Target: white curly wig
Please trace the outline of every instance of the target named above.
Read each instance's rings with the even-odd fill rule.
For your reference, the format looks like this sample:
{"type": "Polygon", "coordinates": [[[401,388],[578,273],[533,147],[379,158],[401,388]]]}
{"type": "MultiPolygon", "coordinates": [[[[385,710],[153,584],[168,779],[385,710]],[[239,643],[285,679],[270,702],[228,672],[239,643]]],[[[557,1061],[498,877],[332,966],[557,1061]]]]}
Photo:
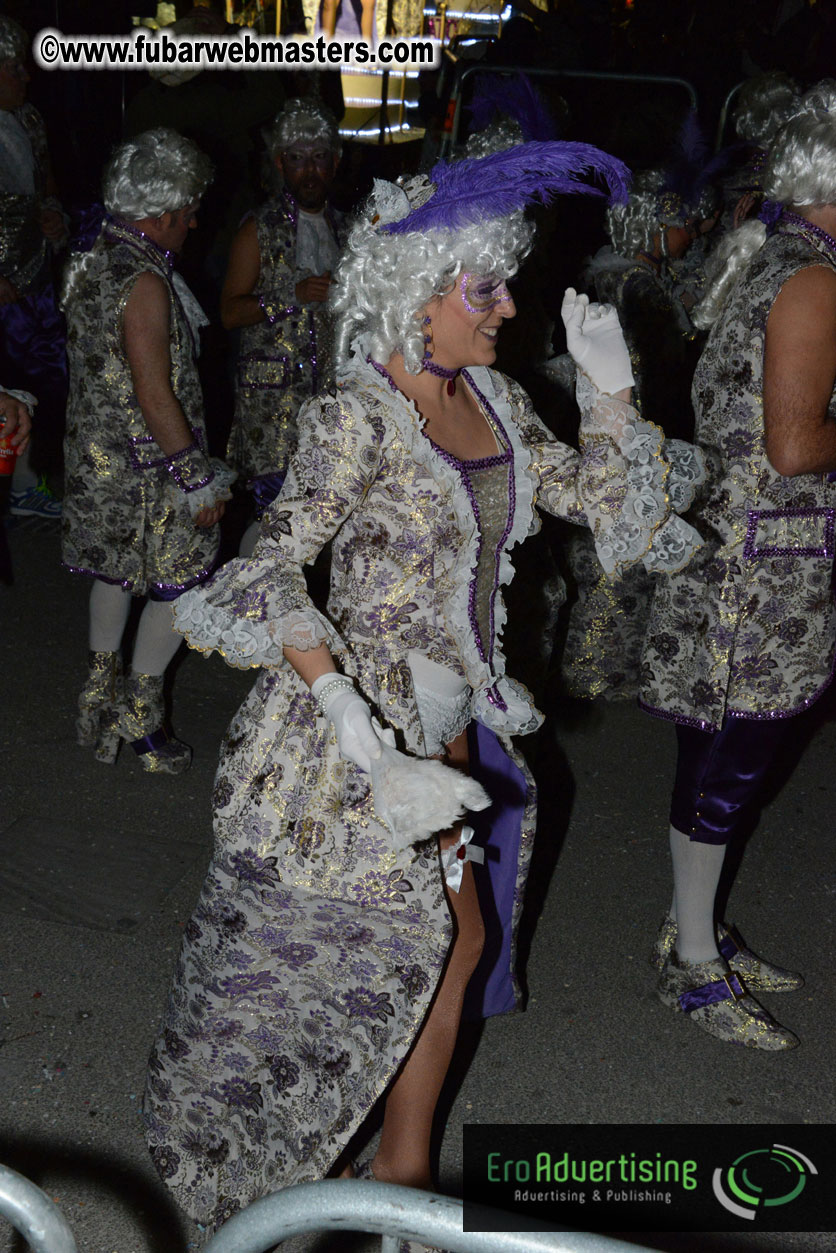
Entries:
{"type": "MultiPolygon", "coordinates": [[[[826,82],[811,90],[804,98],[812,103],[807,112],[797,114],[781,130],[769,154],[762,176],[762,184],[766,197],[777,204],[794,209],[836,203],[836,112],[828,112],[818,107],[827,89],[826,82]]],[[[768,231],[762,221],[748,221],[725,237],[713,256],[707,272],[708,281],[703,299],[692,313],[692,319],[699,328],[707,329],[716,321],[734,284],[766,241],[768,231]]]]}
{"type": "MultiPolygon", "coordinates": [[[[353,226],[335,276],[329,304],[337,317],[335,348],[337,360],[343,364],[354,354],[386,363],[394,352],[401,352],[408,373],[420,374],[424,349],[423,310],[433,298],[449,293],[462,271],[510,279],[531,246],[534,230],[521,210],[502,217],[490,218],[456,230],[438,229],[397,234],[382,230],[378,212],[380,200],[392,186],[376,179],[375,189],[353,226]]],[[[426,201],[432,185],[423,175],[402,184],[412,205],[426,201]]]]}
{"type": "Polygon", "coordinates": [[[12,18],[5,16],[0,16],[0,63],[7,61],[25,61],[29,48],[29,38],[22,26],[12,18]]]}
{"type": "Polygon", "coordinates": [[[296,143],[323,143],[338,157],[342,150],[338,124],[334,115],[316,99],[302,98],[293,98],[287,101],[283,109],[276,117],[267,137],[268,150],[273,159],[296,143]]]}
{"type": "Polygon", "coordinates": [[[201,197],[212,178],[213,166],[209,159],[190,141],[172,129],[161,127],[145,132],[117,147],[106,166],[103,177],[103,198],[107,212],[131,222],[176,211],[201,197]]]}
{"type": "Polygon", "coordinates": [[[752,77],[743,84],[738,95],[734,116],[736,133],[741,140],[763,149],[768,148],[781,128],[796,110],[799,98],[798,86],[789,75],[781,71],[769,71],[752,77]]]}
{"type": "Polygon", "coordinates": [[[605,217],[605,227],[611,241],[614,252],[622,257],[633,258],[638,251],[650,251],[653,246],[653,238],[660,230],[660,196],[665,176],[661,169],[649,169],[637,173],[634,177],[627,202],[613,204],[608,207],[605,217]]]}

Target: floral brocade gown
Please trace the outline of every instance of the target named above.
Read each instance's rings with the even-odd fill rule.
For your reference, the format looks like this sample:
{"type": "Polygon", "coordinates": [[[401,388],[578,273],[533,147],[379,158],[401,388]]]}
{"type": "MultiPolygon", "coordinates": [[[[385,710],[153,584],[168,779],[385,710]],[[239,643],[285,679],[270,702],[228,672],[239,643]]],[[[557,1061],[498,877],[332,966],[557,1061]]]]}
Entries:
{"type": "Polygon", "coordinates": [[[457,463],[425,437],[416,408],[362,360],[342,375],[335,393],[320,396],[303,410],[298,447],[281,494],[267,511],[254,556],[231,562],[205,586],[177,600],[177,624],[194,648],[219,651],[231,665],[262,667],[254,689],[232,721],[223,745],[214,794],[215,847],[201,899],[187,926],[165,1017],[152,1055],[145,1100],[149,1144],[158,1170],[182,1206],[202,1223],[216,1224],[266,1192],[325,1175],[393,1077],[415,1038],[441,975],[452,933],[436,839],[397,852],[375,810],[367,776],[340,757],[332,727],[281,652],[285,644],[306,650],[325,642],[406,752],[426,756],[407,654],[414,650],[464,676],[471,691],[471,769],[495,801],[479,826],[480,839],[493,846],[478,883],[485,915],[496,918],[486,963],[469,991],[478,1012],[501,1012],[516,1007],[515,940],[535,820],[534,783],[508,737],[535,729],[541,720],[524,689],[505,674],[500,634],[506,617],[500,587],[513,576],[509,550],[537,526],[534,504],[592,528],[610,568],[633,561],[672,562],[698,542],[693,530],[669,512],[670,471],[657,432],[636,420],[635,410],[584,388],[583,452],[554,441],[516,384],[482,367],[463,375],[498,437],[486,486],[473,488],[477,463],[457,463]],[[309,601],[302,568],[331,539],[333,558],[327,617],[309,601]]]}

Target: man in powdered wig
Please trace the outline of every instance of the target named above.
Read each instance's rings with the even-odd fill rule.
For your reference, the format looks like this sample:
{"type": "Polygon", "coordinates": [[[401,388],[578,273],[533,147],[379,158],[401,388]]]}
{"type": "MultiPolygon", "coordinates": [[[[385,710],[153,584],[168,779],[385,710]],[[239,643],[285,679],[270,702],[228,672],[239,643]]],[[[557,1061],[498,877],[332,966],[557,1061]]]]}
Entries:
{"type": "Polygon", "coordinates": [[[93,577],[90,605],[90,674],[79,699],[78,740],[102,761],[114,762],[122,738],[131,742],[146,769],[176,774],[190,765],[191,749],[169,736],[164,726],[163,675],[181,640],[171,627],[172,602],[184,591],[205,580],[215,566],[219,544],[219,523],[233,474],[208,458],[202,401],[196,365],[199,328],[207,319],[174,267],[189,232],[195,226],[199,200],[211,178],[211,163],[192,143],[173,131],[159,127],[117,147],[104,173],[103,192],[107,215],[92,249],[71,259],[65,283],[70,375],[62,563],[71,570],[93,577]],[[130,674],[122,684],[120,647],[133,595],[149,597],[139,621],[130,674]]]}
{"type": "MultiPolygon", "coordinates": [[[[257,520],[279,491],[297,439],[296,416],[301,404],[333,385],[332,326],[325,304],[342,243],[340,219],[326,203],[342,151],[335,117],[316,100],[291,99],[277,117],[269,141],[271,156],[284,180],[284,191],[245,220],[234,241],[221,300],[223,326],[242,329],[237,370],[235,417],[228,448],[228,459],[254,493],[257,520]]],[[[246,531],[241,548],[242,556],[251,553],[258,533],[258,521],[246,531]]]]}
{"type": "Polygon", "coordinates": [[[675,893],[671,911],[663,920],[654,953],[661,1000],[719,1039],[770,1052],[794,1047],[798,1039],[757,1003],[750,992],[787,992],[803,986],[801,976],[760,959],[715,918],[715,903],[727,845],[756,820],[782,751],[811,733],[811,707],[830,683],[836,656],[836,617],[832,596],[836,453],[836,91],[826,83],[808,93],[771,148],[763,173],[763,220],[746,222],[723,239],[704,299],[694,312],[694,323],[711,331],[693,381],[696,435],[715,467],[708,491],[694,512],[705,546],[682,570],[657,585],[644,651],[642,700],[649,711],[677,723],[678,762],[669,818],[675,893]]]}

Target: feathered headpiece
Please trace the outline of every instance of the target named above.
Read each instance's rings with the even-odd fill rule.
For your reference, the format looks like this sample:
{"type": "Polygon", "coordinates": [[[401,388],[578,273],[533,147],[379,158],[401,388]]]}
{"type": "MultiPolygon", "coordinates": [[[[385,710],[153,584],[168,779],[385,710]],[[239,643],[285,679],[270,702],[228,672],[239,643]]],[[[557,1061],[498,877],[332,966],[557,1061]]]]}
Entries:
{"type": "Polygon", "coordinates": [[[371,207],[382,229],[394,234],[440,230],[455,230],[519,211],[536,202],[546,203],[559,194],[582,194],[605,197],[611,201],[626,201],[631,173],[624,163],[588,143],[558,142],[529,142],[485,157],[450,163],[440,161],[433,167],[429,179],[417,177],[400,187],[375,181],[371,207]],[[583,180],[588,175],[597,175],[606,183],[607,192],[583,180]]]}
{"type": "Polygon", "coordinates": [[[499,119],[509,119],[518,124],[525,142],[551,142],[557,139],[557,129],[551,114],[542,97],[527,76],[523,73],[507,76],[491,73],[477,74],[472,101],[470,105],[471,129],[475,132],[483,131],[499,119]]]}
{"type": "Polygon", "coordinates": [[[665,225],[683,224],[697,215],[701,200],[714,179],[725,170],[734,158],[730,150],[724,149],[712,158],[695,110],[691,109],[686,114],[677,136],[670,159],[665,168],[665,175],[659,198],[660,222],[665,225]]]}

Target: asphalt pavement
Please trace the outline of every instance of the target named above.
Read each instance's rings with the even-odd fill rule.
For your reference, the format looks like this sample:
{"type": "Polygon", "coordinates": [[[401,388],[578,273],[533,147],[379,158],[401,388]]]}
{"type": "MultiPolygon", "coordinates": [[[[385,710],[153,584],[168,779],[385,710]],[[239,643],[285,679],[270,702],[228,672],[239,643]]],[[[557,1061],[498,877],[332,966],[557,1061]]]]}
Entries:
{"type": "MultiPolygon", "coordinates": [[[[0,682],[2,686],[0,919],[2,1022],[0,1037],[0,1161],[33,1178],[56,1200],[72,1226],[81,1253],[186,1253],[205,1238],[171,1201],[147,1157],[139,1111],[146,1061],[169,984],[182,932],[199,890],[211,848],[210,791],[221,734],[254,677],[182,649],[172,684],[174,730],[194,747],[194,767],[181,777],[147,775],[124,748],[115,766],[100,765],[74,742],[75,701],[85,675],[88,584],[60,570],[57,526],[18,520],[7,530],[16,581],[0,588],[0,682]]],[[[526,934],[527,1012],[490,1020],[470,1041],[472,1056],[452,1101],[440,1152],[441,1188],[455,1193],[460,1176],[464,1123],[727,1124],[731,1144],[736,1124],[829,1124],[834,1121],[833,1028],[836,995],[832,917],[836,885],[833,811],[836,722],[825,719],[790,780],[769,805],[744,855],[727,911],[756,950],[807,975],[804,990],[765,1001],[803,1040],[800,1049],[776,1055],[717,1042],[657,1002],[647,953],[670,894],[666,830],[674,751],[673,730],[625,703],[556,707],[528,751],[543,789],[543,808],[526,934]]],[[[654,1248],[676,1250],[836,1250],[836,1235],[758,1232],[646,1234],[628,1237],[654,1248]]],[[[0,1253],[22,1253],[25,1243],[0,1219],[0,1253]]]]}

